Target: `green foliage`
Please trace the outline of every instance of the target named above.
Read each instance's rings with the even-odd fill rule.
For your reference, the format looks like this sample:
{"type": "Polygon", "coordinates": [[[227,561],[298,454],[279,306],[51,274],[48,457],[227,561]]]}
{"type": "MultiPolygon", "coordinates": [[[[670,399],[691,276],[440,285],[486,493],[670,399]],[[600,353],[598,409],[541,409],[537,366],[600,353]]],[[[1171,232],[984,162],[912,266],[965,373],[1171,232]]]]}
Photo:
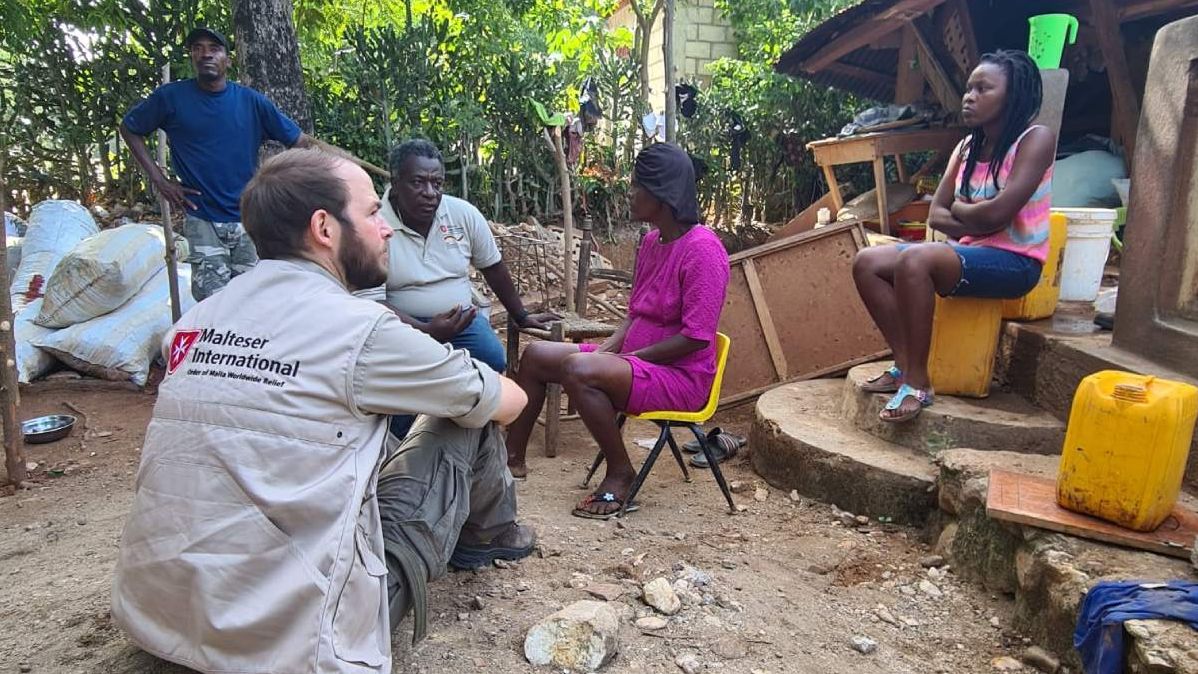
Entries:
{"type": "Polygon", "coordinates": [[[826,191],[821,175],[804,146],[808,142],[835,134],[861,104],[851,96],[773,71],[773,64],[802,34],[854,1],[844,0],[717,0],[717,7],[730,21],[737,37],[739,58],[723,58],[709,65],[710,83],[700,88],[699,109],[694,118],[682,122],[680,137],[688,149],[706,163],[709,173],[701,183],[700,194],[706,209],[714,215],[712,224],[721,226],[743,245],[754,243],[763,232],[754,229],[753,221],[777,222],[790,217],[826,191]],[[732,170],[730,126],[732,113],[738,114],[751,135],[743,150],[742,170],[732,170]]]}
{"type": "MultiPolygon", "coordinates": [[[[467,197],[494,219],[505,221],[560,215],[557,179],[541,127],[527,105],[530,98],[554,111],[576,111],[582,82],[592,76],[605,117],[604,132],[587,135],[582,163],[575,175],[578,208],[588,208],[599,230],[627,220],[628,175],[639,135],[639,69],[632,31],[607,28],[606,18],[619,6],[619,0],[293,0],[302,63],[318,136],[373,163],[385,166],[388,150],[403,138],[420,135],[436,142],[446,155],[449,190],[467,197]]],[[[99,195],[126,201],[145,196],[140,175],[116,133],[122,114],[160,83],[162,66],[170,62],[175,79],[191,75],[181,43],[189,28],[203,23],[231,34],[231,0],[0,0],[0,143],[8,154],[5,178],[16,203],[31,203],[49,196],[90,199],[99,195]]],[[[700,187],[704,205],[728,226],[787,217],[825,189],[802,145],[838,130],[858,105],[849,97],[772,72],[772,64],[804,32],[852,0],[717,0],[717,6],[732,23],[739,42],[739,56],[709,65],[710,84],[703,85],[698,116],[683,122],[679,139],[711,169],[700,187]],[[728,118],[733,111],[742,116],[752,135],[745,149],[743,170],[733,171],[729,163],[728,118]]]]}

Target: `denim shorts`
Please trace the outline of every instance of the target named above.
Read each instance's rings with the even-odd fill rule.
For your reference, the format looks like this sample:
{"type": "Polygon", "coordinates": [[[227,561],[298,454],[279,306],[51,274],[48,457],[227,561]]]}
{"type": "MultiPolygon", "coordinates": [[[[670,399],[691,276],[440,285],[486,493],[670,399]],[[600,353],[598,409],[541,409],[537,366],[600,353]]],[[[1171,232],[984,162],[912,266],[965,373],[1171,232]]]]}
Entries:
{"type": "MultiPolygon", "coordinates": [[[[961,262],[962,274],[957,284],[946,297],[972,297],[994,299],[1014,299],[1021,298],[1035,288],[1041,276],[1042,263],[1032,258],[1001,249],[985,246],[970,246],[958,244],[949,244],[957,254],[961,262]]],[[[900,244],[900,250],[913,244],[900,244]]]]}

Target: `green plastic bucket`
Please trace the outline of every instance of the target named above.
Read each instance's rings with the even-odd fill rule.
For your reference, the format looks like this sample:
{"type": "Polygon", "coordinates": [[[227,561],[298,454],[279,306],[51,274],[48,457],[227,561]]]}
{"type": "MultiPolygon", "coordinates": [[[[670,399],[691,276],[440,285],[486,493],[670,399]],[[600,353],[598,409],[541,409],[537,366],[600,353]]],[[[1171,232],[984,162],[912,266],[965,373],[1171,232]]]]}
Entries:
{"type": "Polygon", "coordinates": [[[1054,69],[1060,66],[1063,50],[1067,40],[1069,44],[1074,44],[1077,38],[1078,20],[1074,16],[1067,14],[1045,14],[1029,17],[1030,29],[1028,53],[1040,69],[1054,69]]]}

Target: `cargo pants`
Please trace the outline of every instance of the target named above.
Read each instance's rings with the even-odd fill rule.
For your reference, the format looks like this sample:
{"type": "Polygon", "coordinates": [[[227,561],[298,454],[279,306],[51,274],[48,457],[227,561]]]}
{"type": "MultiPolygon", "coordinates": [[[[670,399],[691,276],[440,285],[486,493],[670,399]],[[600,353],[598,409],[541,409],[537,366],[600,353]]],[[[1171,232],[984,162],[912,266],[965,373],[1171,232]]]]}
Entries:
{"type": "Polygon", "coordinates": [[[184,221],[183,232],[190,246],[190,253],[186,261],[192,264],[192,293],[196,301],[201,301],[221,289],[234,277],[251,269],[259,260],[253,242],[245,231],[241,222],[214,222],[187,215],[184,221]]]}
{"type": "Polygon", "coordinates": [[[426,582],[445,576],[448,561],[459,541],[472,545],[487,544],[515,522],[517,509],[514,481],[507,467],[505,441],[496,423],[477,429],[461,428],[449,420],[419,415],[408,434],[381,467],[376,491],[384,538],[391,626],[393,631],[411,609],[414,613],[414,642],[424,636],[427,609],[426,582]]]}

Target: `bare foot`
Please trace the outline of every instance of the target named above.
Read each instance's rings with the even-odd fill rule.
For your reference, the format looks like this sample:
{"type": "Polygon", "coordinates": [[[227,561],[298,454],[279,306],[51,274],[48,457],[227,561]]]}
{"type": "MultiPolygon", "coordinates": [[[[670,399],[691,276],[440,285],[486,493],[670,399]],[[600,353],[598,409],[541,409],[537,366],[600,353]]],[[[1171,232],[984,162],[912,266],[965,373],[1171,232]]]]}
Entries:
{"type": "Polygon", "coordinates": [[[508,467],[514,479],[522,480],[527,478],[528,471],[525,461],[515,462],[509,461],[508,467]]]}
{"type": "Polygon", "coordinates": [[[575,514],[581,515],[605,516],[619,511],[623,506],[632,482],[632,478],[612,477],[608,476],[601,482],[596,491],[584,498],[575,508],[575,514]]]}
{"type": "Polygon", "coordinates": [[[909,395],[904,397],[899,406],[895,409],[882,409],[879,416],[884,421],[897,422],[906,421],[914,418],[922,409],[922,405],[918,398],[912,395],[909,395]]]}

